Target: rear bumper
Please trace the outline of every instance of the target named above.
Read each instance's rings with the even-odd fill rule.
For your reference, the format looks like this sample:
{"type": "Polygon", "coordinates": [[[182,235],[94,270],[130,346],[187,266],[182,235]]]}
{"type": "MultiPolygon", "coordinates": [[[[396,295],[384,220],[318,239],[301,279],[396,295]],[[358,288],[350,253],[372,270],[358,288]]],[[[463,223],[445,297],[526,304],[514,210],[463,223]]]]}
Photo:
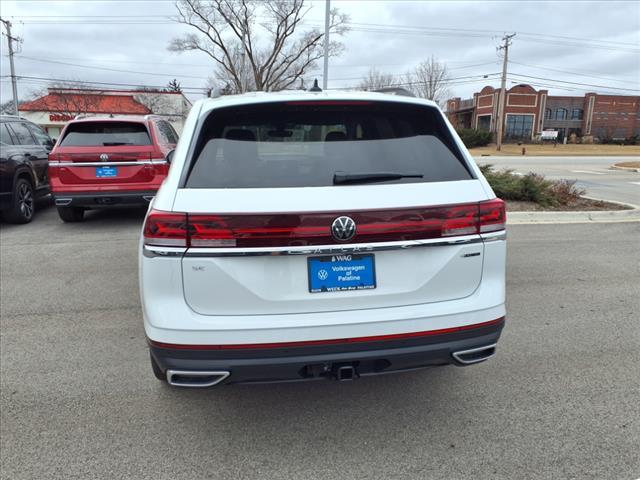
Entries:
{"type": "Polygon", "coordinates": [[[377,340],[374,336],[363,339],[351,339],[324,344],[320,342],[295,342],[281,346],[274,344],[265,349],[258,346],[239,346],[174,345],[148,341],[152,357],[163,372],[204,372],[229,373],[220,383],[254,383],[313,380],[339,377],[343,368],[350,368],[354,377],[405,371],[425,367],[453,364],[462,366],[483,361],[492,356],[504,325],[504,317],[492,321],[466,327],[454,332],[420,332],[425,334],[396,335],[389,339],[377,340]]]}
{"type": "Polygon", "coordinates": [[[147,206],[156,193],[155,189],[147,191],[128,191],[124,192],[118,191],[107,191],[74,193],[63,193],[57,192],[53,194],[54,201],[56,206],[79,207],[94,209],[95,208],[113,208],[124,207],[147,206]]]}

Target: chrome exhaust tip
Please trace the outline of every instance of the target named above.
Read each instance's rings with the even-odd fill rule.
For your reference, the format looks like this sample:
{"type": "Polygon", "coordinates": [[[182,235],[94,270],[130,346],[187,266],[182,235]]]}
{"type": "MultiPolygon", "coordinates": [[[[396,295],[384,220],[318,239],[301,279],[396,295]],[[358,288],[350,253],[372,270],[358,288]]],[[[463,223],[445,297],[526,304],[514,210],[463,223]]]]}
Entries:
{"type": "Polygon", "coordinates": [[[475,364],[486,360],[495,355],[496,351],[496,343],[472,349],[453,352],[452,355],[457,362],[463,365],[475,364]]]}
{"type": "Polygon", "coordinates": [[[227,371],[195,371],[173,370],[167,370],[166,375],[167,381],[170,385],[179,387],[202,388],[210,387],[218,384],[225,380],[231,373],[227,371]]]}
{"type": "Polygon", "coordinates": [[[148,202],[152,202],[150,201],[153,200],[154,196],[152,195],[146,195],[142,197],[144,198],[143,199],[148,202]]]}
{"type": "Polygon", "coordinates": [[[72,201],[72,199],[70,198],[55,198],[55,205],[58,206],[65,206],[69,205],[72,201]]]}

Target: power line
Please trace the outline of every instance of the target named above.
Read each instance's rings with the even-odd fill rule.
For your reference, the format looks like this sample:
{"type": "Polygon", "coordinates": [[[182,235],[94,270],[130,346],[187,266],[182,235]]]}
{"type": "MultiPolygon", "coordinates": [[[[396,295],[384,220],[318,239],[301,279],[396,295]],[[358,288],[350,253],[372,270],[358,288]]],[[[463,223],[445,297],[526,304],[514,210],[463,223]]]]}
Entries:
{"type": "Polygon", "coordinates": [[[180,74],[170,73],[146,72],[120,69],[116,69],[105,67],[90,66],[86,65],[64,62],[53,60],[40,59],[33,57],[19,55],[19,58],[25,59],[33,61],[47,63],[71,66],[94,70],[100,70],[121,73],[140,74],[154,76],[174,77],[179,76],[183,78],[190,78],[194,79],[207,80],[209,77],[204,77],[180,74]]]}
{"type": "MultiPolygon", "coordinates": [[[[69,84],[73,84],[86,86],[97,85],[111,86],[136,87],[144,86],[150,88],[161,90],[167,87],[164,85],[160,86],[156,85],[142,85],[139,83],[129,83],[107,82],[76,80],[30,76],[22,75],[17,77],[22,81],[24,79],[28,80],[39,81],[38,83],[44,83],[49,84],[52,82],[57,82],[69,84]]],[[[207,88],[201,87],[189,87],[181,86],[181,91],[189,90],[202,92],[207,90],[207,88]]],[[[0,78],[6,78],[9,76],[3,75],[0,78]]],[[[26,82],[30,84],[34,82],[26,82]]]]}
{"type": "Polygon", "coordinates": [[[620,82],[633,81],[630,78],[626,79],[622,78],[616,79],[616,78],[591,75],[583,72],[579,72],[563,70],[552,67],[522,63],[509,60],[509,63],[524,66],[530,67],[542,70],[546,70],[553,71],[561,73],[565,73],[573,75],[590,77],[595,78],[612,81],[620,82]]]}
{"type": "Polygon", "coordinates": [[[511,73],[510,75],[527,78],[550,81],[566,84],[572,85],[593,87],[596,88],[602,88],[612,90],[629,91],[640,92],[640,89],[628,88],[613,87],[604,85],[588,84],[586,83],[574,82],[563,80],[554,79],[542,77],[528,75],[515,73],[511,73]]]}

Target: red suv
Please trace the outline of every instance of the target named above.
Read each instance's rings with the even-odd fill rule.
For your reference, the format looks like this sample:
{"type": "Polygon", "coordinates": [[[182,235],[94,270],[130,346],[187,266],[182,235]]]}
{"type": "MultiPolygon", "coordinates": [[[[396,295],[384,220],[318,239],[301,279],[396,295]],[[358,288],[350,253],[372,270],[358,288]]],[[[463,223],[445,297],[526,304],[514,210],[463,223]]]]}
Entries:
{"type": "Polygon", "coordinates": [[[168,172],[171,153],[179,137],[169,122],[157,116],[147,116],[138,118],[113,117],[109,118],[93,117],[73,120],[66,125],[49,157],[49,174],[51,189],[60,218],[66,222],[77,222],[82,220],[86,209],[132,206],[149,204],[168,172]]]}

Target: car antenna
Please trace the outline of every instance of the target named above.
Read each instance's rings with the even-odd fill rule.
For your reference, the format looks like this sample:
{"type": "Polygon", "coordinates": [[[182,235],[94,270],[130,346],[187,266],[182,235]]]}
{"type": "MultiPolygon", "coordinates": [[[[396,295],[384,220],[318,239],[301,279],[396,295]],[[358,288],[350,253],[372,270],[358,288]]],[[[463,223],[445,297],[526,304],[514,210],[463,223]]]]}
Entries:
{"type": "Polygon", "coordinates": [[[318,82],[318,81],[319,80],[315,79],[314,80],[313,86],[308,90],[311,92],[320,92],[323,90],[319,87],[318,82]]]}

